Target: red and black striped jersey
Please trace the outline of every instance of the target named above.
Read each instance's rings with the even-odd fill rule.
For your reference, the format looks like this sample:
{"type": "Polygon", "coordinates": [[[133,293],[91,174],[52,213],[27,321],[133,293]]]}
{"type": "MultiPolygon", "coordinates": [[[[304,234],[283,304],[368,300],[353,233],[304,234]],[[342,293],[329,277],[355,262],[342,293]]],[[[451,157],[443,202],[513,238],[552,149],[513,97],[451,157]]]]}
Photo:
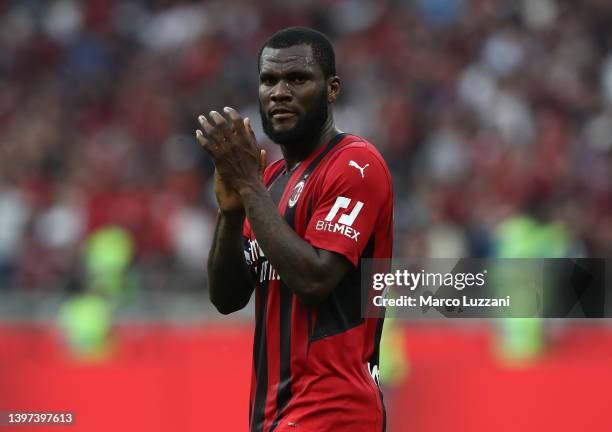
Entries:
{"type": "Polygon", "coordinates": [[[322,303],[312,306],[303,305],[279,277],[259,246],[247,220],[244,227],[246,260],[256,279],[256,320],[253,357],[253,370],[250,401],[250,431],[255,432],[320,432],[324,431],[377,432],[385,429],[384,406],[378,384],[378,357],[383,318],[362,318],[361,307],[360,258],[390,258],[392,251],[393,199],[391,178],[386,163],[373,145],[362,138],[347,134],[340,134],[299,164],[293,172],[287,172],[283,159],[272,164],[264,172],[264,180],[281,214],[298,235],[314,247],[344,255],[354,266],[340,283],[322,303]]]}

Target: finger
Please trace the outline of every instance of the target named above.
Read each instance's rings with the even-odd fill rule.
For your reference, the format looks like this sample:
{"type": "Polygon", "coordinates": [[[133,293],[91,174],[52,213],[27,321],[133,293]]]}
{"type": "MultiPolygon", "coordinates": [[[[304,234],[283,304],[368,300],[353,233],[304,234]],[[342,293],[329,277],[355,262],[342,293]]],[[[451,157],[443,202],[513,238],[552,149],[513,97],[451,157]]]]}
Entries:
{"type": "Polygon", "coordinates": [[[197,129],[196,132],[196,138],[198,142],[204,149],[213,159],[214,161],[215,156],[213,151],[214,147],[201,130],[197,129]]]}
{"type": "Polygon", "coordinates": [[[206,147],[210,145],[210,143],[206,138],[203,133],[200,129],[197,129],[195,133],[196,134],[196,138],[198,142],[201,146],[206,148],[206,147]]]}
{"type": "Polygon", "coordinates": [[[204,131],[204,133],[208,141],[214,140],[219,134],[219,132],[208,120],[204,115],[199,115],[198,119],[204,131]]]}
{"type": "Polygon", "coordinates": [[[260,149],[259,162],[259,168],[260,174],[263,174],[267,164],[267,153],[265,149],[260,149]]]}
{"type": "Polygon", "coordinates": [[[244,123],[245,128],[248,132],[251,139],[253,143],[257,144],[257,140],[254,132],[251,125],[250,118],[246,117],[248,118],[245,118],[244,123]]]}
{"type": "Polygon", "coordinates": [[[243,121],[239,113],[234,109],[230,107],[224,107],[224,111],[229,117],[233,127],[234,131],[239,135],[244,135],[245,130],[244,126],[243,121]]]}
{"type": "Polygon", "coordinates": [[[214,123],[216,127],[221,133],[224,137],[229,139],[231,132],[228,124],[225,118],[221,114],[216,111],[211,111],[209,115],[211,119],[214,123]]]}

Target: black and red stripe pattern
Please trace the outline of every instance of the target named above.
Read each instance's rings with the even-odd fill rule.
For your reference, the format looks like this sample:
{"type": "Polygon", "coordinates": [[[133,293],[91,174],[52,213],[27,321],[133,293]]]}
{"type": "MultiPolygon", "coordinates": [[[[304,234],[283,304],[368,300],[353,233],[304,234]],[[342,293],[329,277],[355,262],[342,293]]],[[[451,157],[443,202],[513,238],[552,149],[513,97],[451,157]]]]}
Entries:
{"type": "MultiPolygon", "coordinates": [[[[379,431],[384,427],[384,408],[379,390],[369,371],[378,361],[378,348],[383,319],[363,319],[361,315],[360,292],[360,264],[356,266],[322,304],[312,307],[304,306],[285,284],[276,277],[269,278],[261,272],[269,266],[262,251],[247,250],[247,254],[259,258],[251,263],[258,276],[253,367],[254,378],[251,391],[250,428],[252,432],[284,432],[288,430],[379,431]]],[[[265,179],[273,199],[286,222],[304,239],[313,229],[312,219],[328,211],[337,193],[349,197],[356,192],[354,202],[361,201],[365,209],[372,209],[356,222],[356,228],[362,231],[359,246],[359,257],[391,257],[392,198],[390,180],[386,166],[372,145],[353,135],[339,134],[326,145],[303,162],[292,172],[287,172],[282,161],[271,165],[266,172],[265,179]],[[347,158],[354,160],[361,166],[379,164],[382,168],[368,172],[371,178],[364,182],[358,170],[349,167],[347,158]],[[371,187],[372,202],[362,193],[371,187]],[[384,196],[383,203],[373,202],[380,198],[374,194],[384,196]]],[[[344,239],[327,247],[324,237],[312,245],[341,253],[344,239]]],[[[259,248],[247,220],[245,224],[246,245],[250,248],[259,248]]]]}

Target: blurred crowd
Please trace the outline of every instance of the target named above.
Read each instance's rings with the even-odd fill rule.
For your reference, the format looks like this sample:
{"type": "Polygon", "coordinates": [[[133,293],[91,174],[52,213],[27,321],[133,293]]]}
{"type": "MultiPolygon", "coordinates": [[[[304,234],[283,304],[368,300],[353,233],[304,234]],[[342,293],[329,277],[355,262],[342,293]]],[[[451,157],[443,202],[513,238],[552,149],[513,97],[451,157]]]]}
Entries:
{"type": "Polygon", "coordinates": [[[217,213],[211,185],[212,165],[194,139],[197,114],[231,105],[253,120],[259,140],[277,159],[279,151],[260,131],[257,97],[257,53],[262,42],[278,29],[291,25],[308,25],[327,33],[334,41],[343,90],[334,113],[342,130],[365,136],[381,150],[392,169],[395,191],[395,256],[499,256],[500,226],[515,218],[527,218],[535,224],[555,224],[564,255],[602,257],[612,255],[612,3],[608,0],[396,0],[258,1],[114,0],[0,0],[0,290],[67,290],[78,278],[93,238],[105,229],[121,228],[128,236],[129,261],[143,288],[171,290],[204,288],[204,266],[217,213]]]}

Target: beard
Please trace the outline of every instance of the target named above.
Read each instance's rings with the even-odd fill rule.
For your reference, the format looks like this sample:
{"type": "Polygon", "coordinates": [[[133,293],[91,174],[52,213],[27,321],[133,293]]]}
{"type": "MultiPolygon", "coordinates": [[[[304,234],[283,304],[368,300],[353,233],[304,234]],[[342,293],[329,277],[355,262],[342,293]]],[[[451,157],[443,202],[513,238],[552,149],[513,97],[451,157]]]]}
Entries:
{"type": "Polygon", "coordinates": [[[275,131],[271,121],[263,109],[260,101],[260,114],[264,133],[274,142],[280,145],[291,145],[292,143],[309,142],[316,140],[318,138],[328,116],[329,109],[327,101],[328,97],[327,88],[323,88],[313,108],[305,112],[303,116],[298,121],[292,129],[284,131],[275,131]]]}

